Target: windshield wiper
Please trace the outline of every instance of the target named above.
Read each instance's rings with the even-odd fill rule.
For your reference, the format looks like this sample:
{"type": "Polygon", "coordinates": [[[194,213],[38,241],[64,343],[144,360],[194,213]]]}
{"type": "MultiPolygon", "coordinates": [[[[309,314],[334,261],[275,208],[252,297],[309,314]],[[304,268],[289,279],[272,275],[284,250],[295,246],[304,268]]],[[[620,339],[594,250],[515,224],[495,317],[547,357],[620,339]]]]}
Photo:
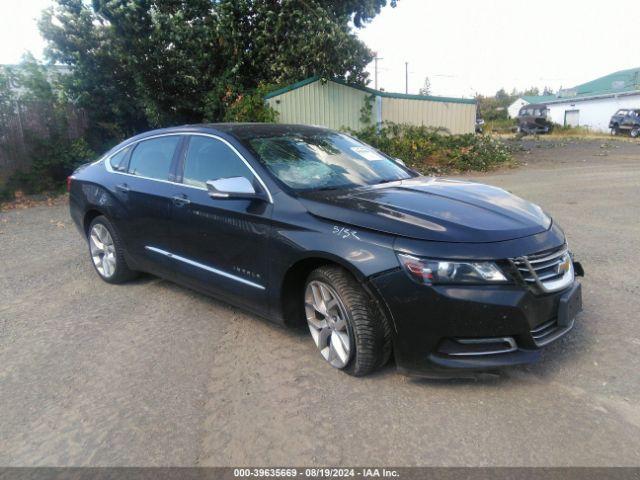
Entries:
{"type": "Polygon", "coordinates": [[[401,179],[386,179],[382,180],[371,185],[379,185],[389,183],[398,182],[403,180],[401,179]]]}

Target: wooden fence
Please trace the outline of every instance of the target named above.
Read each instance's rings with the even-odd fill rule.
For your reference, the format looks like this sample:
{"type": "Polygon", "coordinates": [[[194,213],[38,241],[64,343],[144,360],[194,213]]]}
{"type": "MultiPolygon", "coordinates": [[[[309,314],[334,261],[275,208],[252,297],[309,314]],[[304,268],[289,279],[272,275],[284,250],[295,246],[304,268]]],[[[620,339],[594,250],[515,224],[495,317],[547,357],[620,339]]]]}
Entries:
{"type": "MultiPolygon", "coordinates": [[[[20,102],[15,104],[13,111],[0,113],[0,182],[4,183],[11,174],[18,170],[27,170],[30,166],[30,161],[28,139],[37,136],[44,138],[49,138],[53,127],[52,123],[54,116],[50,105],[37,102],[20,102]]],[[[64,119],[67,125],[66,133],[71,140],[82,137],[87,129],[88,121],[85,111],[68,105],[65,112],[64,119]]]]}

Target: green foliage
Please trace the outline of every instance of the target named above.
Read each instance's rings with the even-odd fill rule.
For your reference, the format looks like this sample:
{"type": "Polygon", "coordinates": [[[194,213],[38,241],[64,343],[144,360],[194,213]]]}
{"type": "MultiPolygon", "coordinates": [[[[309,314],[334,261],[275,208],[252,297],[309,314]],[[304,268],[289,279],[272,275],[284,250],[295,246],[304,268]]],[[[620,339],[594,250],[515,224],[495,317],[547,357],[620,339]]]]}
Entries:
{"type": "Polygon", "coordinates": [[[39,22],[40,31],[48,43],[46,53],[49,61],[70,66],[71,73],[53,81],[44,67],[27,58],[18,79],[9,70],[0,75],[0,116],[15,113],[15,99],[11,98],[10,82],[18,82],[25,93],[21,101],[38,107],[48,132],[27,132],[29,171],[16,174],[10,181],[12,188],[24,189],[26,193],[58,188],[66,175],[78,164],[125,138],[150,128],[207,121],[275,121],[277,113],[264,103],[263,97],[272,87],[289,84],[313,75],[332,77],[362,84],[367,82],[366,65],[372,60],[372,53],[353,31],[376,16],[385,5],[395,6],[395,0],[151,0],[53,0],[53,6],[44,12],[39,22]],[[87,113],[89,123],[86,138],[71,141],[65,114],[71,105],[87,113]]]}
{"type": "MultiPolygon", "coordinates": [[[[67,121],[68,105],[66,101],[56,90],[48,78],[46,68],[31,56],[27,55],[13,73],[12,83],[21,90],[20,105],[29,107],[32,112],[38,112],[40,127],[35,131],[30,129],[29,125],[25,125],[23,131],[26,148],[23,161],[29,166],[29,170],[19,171],[10,177],[7,186],[7,191],[21,190],[27,193],[36,193],[44,191],[61,189],[67,176],[80,164],[95,156],[84,139],[71,140],[67,121]]],[[[12,114],[19,107],[14,103],[12,114]]]]}
{"type": "Polygon", "coordinates": [[[90,148],[84,139],[70,140],[58,137],[48,139],[37,136],[30,136],[30,155],[32,159],[32,164],[30,170],[16,172],[10,179],[7,186],[9,191],[20,190],[28,194],[50,191],[54,191],[63,189],[66,177],[77,167],[88,160],[94,158],[96,154],[90,148]]]}
{"type": "Polygon", "coordinates": [[[510,164],[512,157],[509,147],[498,140],[486,135],[467,134],[463,135],[448,135],[446,130],[420,126],[387,124],[377,133],[375,127],[370,127],[357,132],[349,132],[354,136],[393,157],[402,159],[408,166],[424,174],[437,174],[470,171],[486,171],[501,166],[510,164]]]}
{"type": "Polygon", "coordinates": [[[419,94],[422,95],[426,96],[431,95],[431,83],[429,77],[427,76],[424,81],[423,85],[419,90],[419,94]]]}
{"type": "Polygon", "coordinates": [[[238,96],[226,109],[225,113],[224,120],[228,122],[256,122],[273,123],[277,120],[278,112],[276,111],[264,101],[264,96],[275,88],[264,86],[260,86],[248,94],[238,96]]]}
{"type": "Polygon", "coordinates": [[[286,85],[313,75],[341,78],[352,82],[365,83],[367,78],[365,68],[373,55],[352,30],[372,19],[388,0],[216,0],[171,0],[55,0],[53,7],[46,11],[40,21],[40,29],[48,44],[47,54],[51,60],[72,66],[74,73],[65,79],[64,90],[70,99],[85,109],[96,126],[91,143],[97,145],[115,135],[125,137],[152,127],[245,117],[253,111],[259,116],[254,121],[271,115],[257,108],[252,99],[259,85],[286,85]]]}
{"type": "Polygon", "coordinates": [[[373,108],[373,104],[375,100],[375,95],[371,94],[366,96],[363,103],[363,106],[360,111],[360,122],[365,125],[370,125],[372,121],[373,108]]]}
{"type": "Polygon", "coordinates": [[[611,134],[603,132],[595,131],[586,126],[572,126],[566,125],[554,124],[549,136],[574,137],[602,137],[611,138],[611,134]]]}
{"type": "Polygon", "coordinates": [[[11,85],[16,85],[17,79],[17,75],[14,69],[10,67],[3,67],[0,71],[0,122],[4,123],[13,113],[15,109],[15,103],[16,99],[15,92],[11,85]]]}
{"type": "Polygon", "coordinates": [[[484,132],[489,134],[492,133],[505,134],[514,132],[517,126],[517,119],[501,118],[497,119],[486,121],[483,127],[484,132]]]}

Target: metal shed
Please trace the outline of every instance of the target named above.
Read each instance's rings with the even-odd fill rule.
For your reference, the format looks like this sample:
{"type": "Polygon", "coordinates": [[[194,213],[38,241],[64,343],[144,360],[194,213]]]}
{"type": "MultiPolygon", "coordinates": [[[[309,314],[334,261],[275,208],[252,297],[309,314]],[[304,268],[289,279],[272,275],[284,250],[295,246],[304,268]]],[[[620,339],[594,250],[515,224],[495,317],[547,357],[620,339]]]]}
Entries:
{"type": "Polygon", "coordinates": [[[371,102],[371,117],[369,126],[387,122],[445,128],[453,134],[473,133],[475,128],[476,110],[476,101],[472,99],[402,94],[379,91],[358,85],[348,84],[338,80],[323,79],[316,76],[275,91],[265,97],[266,102],[279,113],[277,122],[320,125],[335,129],[348,128],[358,130],[368,125],[361,120],[363,109],[367,102],[371,102]]]}

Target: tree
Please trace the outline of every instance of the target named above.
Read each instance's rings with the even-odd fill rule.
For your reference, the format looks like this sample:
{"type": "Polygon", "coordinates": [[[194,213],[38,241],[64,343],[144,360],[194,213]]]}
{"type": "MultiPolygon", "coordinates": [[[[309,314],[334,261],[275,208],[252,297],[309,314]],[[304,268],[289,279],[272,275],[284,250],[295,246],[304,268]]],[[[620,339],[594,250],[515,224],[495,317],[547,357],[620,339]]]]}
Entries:
{"type": "Polygon", "coordinates": [[[419,94],[427,96],[431,94],[431,85],[429,77],[425,77],[425,78],[423,86],[419,89],[419,94]]]}
{"type": "Polygon", "coordinates": [[[72,66],[72,74],[66,79],[64,88],[69,98],[87,110],[93,123],[101,127],[100,138],[121,137],[155,126],[223,119],[231,105],[237,106],[239,98],[250,98],[257,85],[285,85],[316,74],[364,84],[367,80],[366,65],[372,60],[372,52],[354,35],[353,26],[357,28],[373,18],[388,2],[383,0],[93,0],[55,0],[54,7],[44,12],[39,27],[48,44],[48,59],[72,66]]]}
{"type": "Polygon", "coordinates": [[[506,89],[502,88],[496,92],[495,97],[497,100],[501,100],[508,99],[509,97],[509,96],[505,90],[506,89]]]}
{"type": "Polygon", "coordinates": [[[527,89],[518,96],[537,96],[541,93],[539,93],[539,89],[536,87],[529,87],[531,88],[527,89]]]}
{"type": "Polygon", "coordinates": [[[17,81],[17,75],[14,68],[5,66],[0,67],[0,126],[4,128],[5,125],[8,120],[13,114],[15,110],[15,105],[16,97],[14,87],[17,81]]]}
{"type": "MultiPolygon", "coordinates": [[[[70,132],[68,119],[69,105],[57,87],[57,79],[53,70],[38,62],[31,54],[26,54],[19,65],[11,69],[10,76],[13,95],[6,97],[11,103],[10,115],[19,114],[23,111],[28,112],[35,121],[21,123],[21,134],[25,141],[18,150],[23,168],[14,173],[9,179],[9,190],[19,189],[31,193],[46,190],[55,190],[62,186],[65,178],[81,163],[94,156],[85,141],[74,137],[70,132]]],[[[0,75],[0,96],[5,97],[5,80],[0,75]]],[[[11,147],[11,143],[3,145],[11,147]]]]}

